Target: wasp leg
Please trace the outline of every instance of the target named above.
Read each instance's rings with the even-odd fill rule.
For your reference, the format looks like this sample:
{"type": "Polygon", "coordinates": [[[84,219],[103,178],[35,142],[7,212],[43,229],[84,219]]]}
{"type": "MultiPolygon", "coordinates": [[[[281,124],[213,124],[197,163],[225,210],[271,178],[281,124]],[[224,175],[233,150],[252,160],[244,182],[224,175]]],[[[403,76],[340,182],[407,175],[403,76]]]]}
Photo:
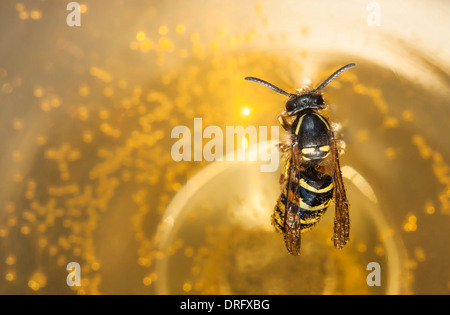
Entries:
{"type": "Polygon", "coordinates": [[[290,151],[291,147],[292,146],[286,143],[279,143],[278,146],[280,152],[285,153],[290,151]]]}
{"type": "Polygon", "coordinates": [[[278,120],[281,126],[287,131],[291,131],[292,123],[289,122],[287,118],[288,116],[283,115],[279,115],[278,118],[278,120]]]}
{"type": "MultiPolygon", "coordinates": [[[[286,118],[289,117],[282,114],[278,116],[278,120],[280,124],[286,131],[290,133],[292,129],[292,123],[286,118]]],[[[291,150],[291,141],[281,141],[279,145],[278,144],[280,152],[286,153],[287,152],[291,150]]]]}

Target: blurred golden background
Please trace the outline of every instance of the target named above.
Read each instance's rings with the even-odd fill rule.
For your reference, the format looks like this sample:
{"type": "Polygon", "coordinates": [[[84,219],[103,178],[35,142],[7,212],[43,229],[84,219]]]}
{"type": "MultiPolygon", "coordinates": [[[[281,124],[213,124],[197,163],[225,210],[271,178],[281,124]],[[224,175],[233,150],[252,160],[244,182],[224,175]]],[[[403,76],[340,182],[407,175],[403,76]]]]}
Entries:
{"type": "MultiPolygon", "coordinates": [[[[81,26],[67,26],[67,1],[1,1],[0,6],[0,108],[1,155],[0,226],[0,294],[430,294],[448,294],[450,290],[449,251],[450,186],[448,138],[450,49],[448,4],[443,2],[399,1],[247,1],[176,1],[110,0],[80,1],[81,26]],[[315,86],[337,69],[353,61],[358,67],[344,73],[323,91],[332,121],[340,125],[346,152],[341,159],[351,207],[351,241],[341,252],[331,247],[333,205],[318,226],[303,236],[303,254],[297,258],[288,255],[281,236],[270,226],[270,216],[279,193],[278,173],[260,173],[259,162],[173,162],[171,130],[180,124],[193,128],[194,118],[201,117],[205,126],[275,126],[285,97],[242,79],[246,76],[260,77],[292,93],[303,85],[315,86]],[[380,287],[369,287],[366,282],[368,262],[380,262],[382,281],[380,287]],[[70,287],[66,283],[68,262],[81,264],[81,287],[70,287]]],[[[237,145],[248,150],[246,139],[238,139],[237,145]]]]}

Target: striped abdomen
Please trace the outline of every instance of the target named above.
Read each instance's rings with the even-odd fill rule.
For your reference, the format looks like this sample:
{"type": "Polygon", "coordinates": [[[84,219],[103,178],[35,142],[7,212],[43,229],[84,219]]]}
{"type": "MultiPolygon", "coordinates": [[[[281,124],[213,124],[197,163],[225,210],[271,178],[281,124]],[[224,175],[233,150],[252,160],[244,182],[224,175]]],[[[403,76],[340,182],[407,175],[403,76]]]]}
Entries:
{"type": "MultiPolygon", "coordinates": [[[[290,211],[296,213],[296,216],[300,218],[300,225],[301,231],[307,230],[314,226],[325,212],[330,203],[333,196],[333,190],[334,186],[332,177],[316,170],[312,166],[297,174],[296,178],[291,181],[289,196],[290,200],[290,211]]],[[[278,231],[284,232],[284,219],[287,196],[288,183],[286,182],[283,187],[282,192],[278,200],[272,217],[273,223],[278,231]]]]}

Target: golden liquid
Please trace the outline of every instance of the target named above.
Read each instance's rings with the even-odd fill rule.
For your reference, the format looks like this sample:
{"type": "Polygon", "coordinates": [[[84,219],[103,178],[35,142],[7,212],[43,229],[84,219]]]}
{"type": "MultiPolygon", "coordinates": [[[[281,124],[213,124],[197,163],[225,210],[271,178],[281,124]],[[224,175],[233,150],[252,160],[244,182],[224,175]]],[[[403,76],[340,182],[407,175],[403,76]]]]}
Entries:
{"type": "MultiPolygon", "coordinates": [[[[371,294],[448,293],[450,282],[447,239],[449,234],[450,194],[448,131],[448,94],[427,90],[381,66],[357,57],[306,50],[300,51],[283,47],[283,37],[270,39],[277,49],[266,51],[251,48],[259,36],[264,36],[264,29],[231,34],[218,26],[212,30],[185,26],[181,18],[165,22],[157,13],[167,11],[156,5],[144,11],[155,19],[148,25],[142,22],[129,23],[131,16],[139,16],[140,8],[125,5],[119,1],[106,12],[100,4],[86,5],[80,29],[55,30],[52,23],[64,23],[65,14],[47,6],[16,5],[1,10],[14,16],[13,27],[12,36],[22,37],[22,41],[9,40],[10,51],[4,55],[9,62],[0,64],[1,131],[3,138],[1,170],[3,186],[0,196],[0,293],[85,294],[137,293],[144,294],[371,294]],[[290,92],[302,86],[295,80],[312,60],[321,62],[312,79],[314,87],[343,64],[355,62],[357,67],[342,74],[323,91],[331,121],[341,124],[342,139],[345,143],[345,153],[341,158],[351,210],[351,241],[342,251],[334,249],[331,242],[334,207],[330,207],[321,222],[309,232],[303,233],[302,255],[294,258],[287,253],[281,236],[270,225],[270,216],[279,193],[278,173],[260,173],[259,162],[174,162],[169,152],[176,139],[170,137],[173,126],[185,125],[192,129],[194,117],[203,117],[203,126],[277,126],[277,116],[283,109],[285,97],[243,79],[246,75],[260,77],[290,92]],[[73,261],[81,264],[82,287],[68,288],[66,265],[73,261]],[[366,282],[368,262],[378,262],[381,267],[381,287],[369,287],[366,282]]],[[[438,73],[445,84],[449,77],[438,73]]],[[[254,15],[262,19],[257,6],[254,15]]]]}

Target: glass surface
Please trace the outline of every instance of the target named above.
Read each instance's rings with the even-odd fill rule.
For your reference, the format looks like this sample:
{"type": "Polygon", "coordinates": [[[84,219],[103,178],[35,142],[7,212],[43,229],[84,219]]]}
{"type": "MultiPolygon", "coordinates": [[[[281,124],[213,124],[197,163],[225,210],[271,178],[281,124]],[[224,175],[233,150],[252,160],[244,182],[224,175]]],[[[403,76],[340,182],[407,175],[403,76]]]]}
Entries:
{"type": "MultiPolygon", "coordinates": [[[[449,24],[447,3],[378,1],[371,7],[359,1],[347,1],[343,4],[330,1],[80,1],[81,26],[68,27],[65,1],[1,1],[0,6],[0,130],[2,137],[0,172],[0,293],[33,294],[363,294],[449,294],[450,282],[448,245],[450,205],[449,145],[449,24]],[[170,136],[174,127],[183,125],[194,131],[194,118],[202,118],[202,128],[215,125],[225,131],[227,126],[277,126],[287,98],[262,86],[242,79],[247,76],[260,77],[291,93],[302,87],[315,87],[338,68],[353,61],[358,65],[339,76],[323,90],[330,120],[339,127],[343,150],[341,161],[350,204],[351,240],[342,251],[332,247],[334,204],[315,228],[303,234],[302,254],[296,258],[287,254],[282,237],[270,224],[270,217],[280,192],[278,171],[266,173],[260,172],[261,161],[174,161],[170,151],[177,140],[170,136]],[[66,283],[68,262],[78,262],[81,267],[81,287],[69,287],[66,283]],[[381,286],[367,286],[368,263],[379,262],[381,269],[381,286]],[[375,18],[378,3],[380,10],[379,21],[375,18]]],[[[236,139],[235,150],[252,150],[246,139],[236,139]]],[[[274,146],[261,141],[260,147],[274,146]]]]}

